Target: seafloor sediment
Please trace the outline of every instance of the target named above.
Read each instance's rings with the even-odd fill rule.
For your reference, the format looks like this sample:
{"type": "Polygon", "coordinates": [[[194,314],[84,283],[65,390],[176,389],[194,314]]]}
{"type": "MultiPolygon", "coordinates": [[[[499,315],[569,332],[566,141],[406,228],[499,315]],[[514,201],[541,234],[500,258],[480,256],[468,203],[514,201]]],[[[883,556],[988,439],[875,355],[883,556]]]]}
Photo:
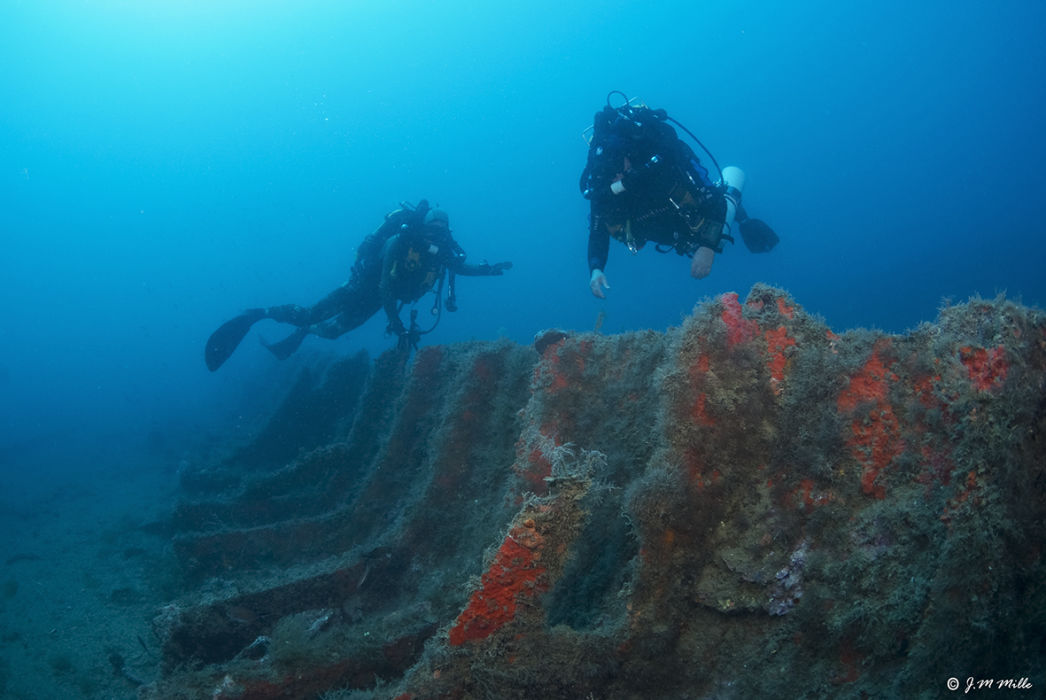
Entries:
{"type": "Polygon", "coordinates": [[[1042,689],[1046,639],[1046,594],[1042,547],[1046,531],[1046,321],[1041,313],[998,298],[945,308],[937,321],[900,336],[862,330],[837,335],[778,290],[757,285],[743,303],[731,293],[701,305],[679,329],[612,336],[548,333],[533,348],[503,342],[424,347],[409,365],[396,354],[344,360],[320,378],[304,378],[258,441],[224,461],[186,474],[172,526],[186,593],[158,611],[153,628],[163,642],[162,677],[139,692],[142,699],[336,697],[338,689],[368,689],[381,698],[551,698],[910,697],[940,695],[949,678],[1021,679],[1042,689]]]}

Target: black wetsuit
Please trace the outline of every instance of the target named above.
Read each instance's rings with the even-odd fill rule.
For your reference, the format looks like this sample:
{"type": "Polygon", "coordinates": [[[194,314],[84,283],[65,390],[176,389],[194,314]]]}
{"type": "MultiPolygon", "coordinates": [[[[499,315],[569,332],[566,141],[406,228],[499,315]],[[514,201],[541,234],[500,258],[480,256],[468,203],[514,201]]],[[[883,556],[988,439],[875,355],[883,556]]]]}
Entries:
{"type": "Polygon", "coordinates": [[[633,250],[638,250],[648,241],[656,243],[662,251],[669,248],[689,257],[701,245],[722,252],[722,229],[726,211],[726,201],[722,190],[712,182],[689,146],[678,138],[674,129],[652,110],[644,110],[629,118],[608,107],[596,114],[594,135],[580,185],[584,195],[591,203],[588,255],[589,270],[605,268],[609,251],[609,240],[612,235],[633,250]],[[622,190],[616,194],[612,187],[619,180],[622,190]]]}
{"type": "Polygon", "coordinates": [[[350,279],[311,307],[289,304],[265,309],[267,318],[297,326],[304,331],[301,336],[310,333],[332,340],[360,326],[383,307],[388,317],[390,330],[401,334],[405,329],[398,315],[399,303],[413,303],[431,290],[444,274],[444,270],[464,276],[501,275],[501,266],[466,264],[464,252],[447,230],[415,223],[405,223],[400,210],[387,216],[381,227],[361,244],[350,279]]]}
{"type": "Polygon", "coordinates": [[[309,308],[293,304],[250,309],[224,323],[209,337],[205,347],[204,357],[207,368],[214,372],[225,363],[255,323],[263,319],[270,319],[299,327],[294,333],[277,342],[264,344],[278,359],[285,359],[295,352],[308,334],[334,339],[359,326],[384,307],[389,320],[389,330],[398,335],[402,347],[414,347],[422,332],[413,327],[406,329],[399,317],[400,304],[416,302],[449,272],[450,276],[450,293],[446,307],[452,311],[454,275],[485,276],[502,274],[512,263],[473,265],[465,263],[465,253],[450,234],[446,213],[440,212],[428,223],[424,223],[428,206],[425,202],[416,209],[402,209],[388,215],[380,228],[360,244],[350,280],[309,308]]]}

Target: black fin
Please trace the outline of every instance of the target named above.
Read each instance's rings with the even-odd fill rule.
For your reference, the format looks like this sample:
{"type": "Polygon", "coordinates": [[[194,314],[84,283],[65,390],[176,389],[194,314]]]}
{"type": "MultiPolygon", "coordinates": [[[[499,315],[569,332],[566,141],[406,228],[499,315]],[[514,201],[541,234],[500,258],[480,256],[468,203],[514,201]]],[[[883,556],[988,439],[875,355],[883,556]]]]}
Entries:
{"type": "Polygon", "coordinates": [[[738,224],[744,244],[752,253],[760,253],[767,252],[773,249],[779,241],[777,234],[764,222],[758,219],[748,218],[738,224]]]}
{"type": "Polygon", "coordinates": [[[299,328],[282,340],[270,344],[263,341],[263,345],[279,360],[284,360],[291,356],[300,346],[304,339],[308,334],[308,328],[299,328]]]}
{"type": "Polygon", "coordinates": [[[205,362],[209,370],[213,372],[220,368],[232,354],[255,322],[265,317],[265,312],[261,309],[255,309],[244,313],[228,321],[221,326],[209,337],[205,349],[205,362]]]}

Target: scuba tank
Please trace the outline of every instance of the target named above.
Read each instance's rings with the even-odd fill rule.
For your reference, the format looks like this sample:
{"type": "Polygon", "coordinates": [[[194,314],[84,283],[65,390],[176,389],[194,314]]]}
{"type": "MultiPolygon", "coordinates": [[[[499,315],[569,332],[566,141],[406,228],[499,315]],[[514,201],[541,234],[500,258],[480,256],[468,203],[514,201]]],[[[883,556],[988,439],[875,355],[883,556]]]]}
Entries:
{"type": "Polygon", "coordinates": [[[729,233],[740,206],[743,189],[745,185],[745,174],[741,169],[735,166],[728,166],[722,169],[722,180],[720,184],[724,187],[724,197],[726,201],[726,211],[722,233],[722,237],[729,237],[729,233]]]}

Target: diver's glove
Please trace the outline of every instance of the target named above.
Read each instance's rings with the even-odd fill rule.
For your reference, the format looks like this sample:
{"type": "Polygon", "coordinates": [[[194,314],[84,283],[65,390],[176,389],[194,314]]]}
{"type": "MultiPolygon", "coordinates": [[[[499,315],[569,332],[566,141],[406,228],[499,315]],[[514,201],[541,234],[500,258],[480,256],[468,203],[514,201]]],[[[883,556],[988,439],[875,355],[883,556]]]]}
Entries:
{"type": "Polygon", "coordinates": [[[390,319],[386,330],[386,334],[393,334],[401,338],[407,333],[407,329],[399,318],[390,319]]]}
{"type": "Polygon", "coordinates": [[[702,279],[706,277],[710,274],[715,255],[715,250],[707,246],[699,246],[693,255],[691,262],[691,276],[697,279],[702,279]]]}

